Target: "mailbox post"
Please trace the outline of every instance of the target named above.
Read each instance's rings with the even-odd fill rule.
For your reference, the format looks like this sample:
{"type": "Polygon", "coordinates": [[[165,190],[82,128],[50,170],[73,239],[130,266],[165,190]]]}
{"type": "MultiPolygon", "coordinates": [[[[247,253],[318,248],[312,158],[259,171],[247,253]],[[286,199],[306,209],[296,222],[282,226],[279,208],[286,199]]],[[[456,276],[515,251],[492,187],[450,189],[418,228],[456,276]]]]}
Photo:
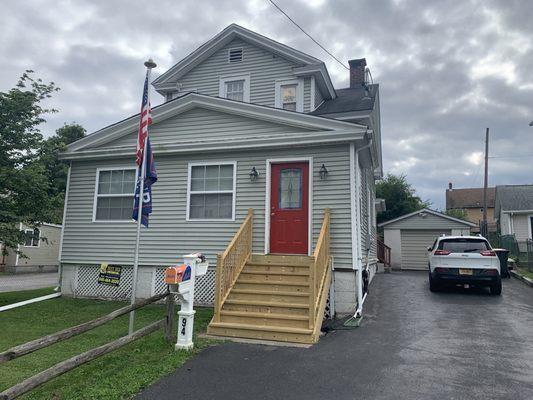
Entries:
{"type": "Polygon", "coordinates": [[[193,308],[194,304],[194,293],[196,277],[206,275],[208,264],[200,253],[190,254],[184,256],[184,265],[168,268],[165,277],[165,281],[169,284],[170,292],[176,295],[180,304],[180,309],[178,313],[177,331],[177,342],[175,346],[176,349],[184,349],[189,350],[193,348],[193,334],[194,318],[195,312],[193,308]]]}

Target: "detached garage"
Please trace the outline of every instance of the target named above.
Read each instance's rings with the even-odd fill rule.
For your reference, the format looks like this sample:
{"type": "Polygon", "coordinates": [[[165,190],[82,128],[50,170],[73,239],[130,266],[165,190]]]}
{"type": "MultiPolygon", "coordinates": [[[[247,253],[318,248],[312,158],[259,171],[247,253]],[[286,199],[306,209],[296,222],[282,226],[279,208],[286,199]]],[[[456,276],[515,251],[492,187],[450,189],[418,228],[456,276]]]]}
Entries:
{"type": "Polygon", "coordinates": [[[437,237],[443,235],[469,235],[472,227],[478,226],[470,222],[451,217],[436,211],[428,209],[423,209],[380,224],[384,232],[384,244],[391,248],[391,265],[394,269],[417,270],[427,270],[427,247],[432,245],[437,237]]]}

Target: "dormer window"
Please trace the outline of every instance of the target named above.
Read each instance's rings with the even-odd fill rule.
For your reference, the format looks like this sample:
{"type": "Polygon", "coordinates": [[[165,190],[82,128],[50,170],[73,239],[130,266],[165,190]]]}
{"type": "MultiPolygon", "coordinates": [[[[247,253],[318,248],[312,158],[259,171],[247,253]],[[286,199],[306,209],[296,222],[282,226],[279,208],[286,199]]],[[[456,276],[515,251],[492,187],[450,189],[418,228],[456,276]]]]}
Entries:
{"type": "Polygon", "coordinates": [[[220,79],[219,92],[219,96],[225,98],[237,101],[246,102],[250,101],[250,75],[245,75],[243,76],[238,76],[222,78],[220,79]]]}
{"type": "Polygon", "coordinates": [[[230,48],[228,52],[228,59],[229,63],[235,63],[242,62],[243,58],[243,49],[241,48],[230,48]]]}
{"type": "Polygon", "coordinates": [[[289,80],[277,81],[275,89],[276,102],[275,107],[284,109],[292,111],[303,112],[303,81],[299,79],[293,79],[289,80]]]}

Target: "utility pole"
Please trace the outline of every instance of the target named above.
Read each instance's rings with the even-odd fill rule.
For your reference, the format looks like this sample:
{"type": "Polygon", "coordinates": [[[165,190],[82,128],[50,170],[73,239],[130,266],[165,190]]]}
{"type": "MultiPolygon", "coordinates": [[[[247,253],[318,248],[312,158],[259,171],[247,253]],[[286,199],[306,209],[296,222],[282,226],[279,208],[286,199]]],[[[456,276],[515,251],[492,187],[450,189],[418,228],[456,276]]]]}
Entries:
{"type": "Polygon", "coordinates": [[[487,211],[488,199],[487,200],[488,180],[488,164],[489,142],[489,128],[486,128],[485,149],[485,160],[484,177],[483,200],[483,219],[482,223],[481,232],[482,236],[486,237],[488,234],[487,211]]]}

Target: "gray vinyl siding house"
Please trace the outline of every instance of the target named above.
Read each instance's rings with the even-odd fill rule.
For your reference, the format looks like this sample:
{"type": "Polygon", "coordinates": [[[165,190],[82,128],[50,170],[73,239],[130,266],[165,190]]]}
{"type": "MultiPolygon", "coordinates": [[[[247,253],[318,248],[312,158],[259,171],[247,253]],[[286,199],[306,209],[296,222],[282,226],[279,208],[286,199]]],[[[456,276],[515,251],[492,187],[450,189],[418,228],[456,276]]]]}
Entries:
{"type": "MultiPolygon", "coordinates": [[[[12,273],[46,272],[57,271],[58,267],[59,251],[62,226],[59,225],[44,223],[35,228],[20,224],[20,230],[28,233],[32,238],[28,237],[25,243],[18,246],[18,249],[6,249],[7,254],[3,256],[0,253],[0,270],[12,273]],[[20,251],[24,255],[19,255],[16,250],[20,251]]],[[[3,249],[0,243],[0,251],[3,249]]]]}
{"type": "Polygon", "coordinates": [[[495,209],[494,213],[497,224],[502,235],[514,235],[519,247],[520,252],[527,252],[527,241],[533,239],[533,185],[502,185],[496,187],[495,202],[495,209]]]}
{"type": "MultiPolygon", "coordinates": [[[[381,175],[381,148],[379,127],[368,121],[379,119],[378,104],[373,102],[365,115],[346,121],[310,114],[319,111],[319,105],[335,99],[336,93],[321,61],[235,25],[231,25],[153,82],[155,89],[168,100],[152,110],[153,122],[149,130],[159,180],[152,187],[153,211],[148,229],[141,229],[138,297],[147,297],[164,288],[161,281],[163,268],[181,261],[183,254],[199,251],[205,254],[211,266],[208,275],[198,282],[200,303],[209,304],[212,300],[216,255],[226,248],[250,209],[254,210],[253,253],[270,254],[271,213],[269,207],[272,181],[271,166],[280,163],[304,162],[309,170],[309,190],[300,192],[309,200],[309,236],[307,254],[311,254],[318,237],[326,208],[331,209],[331,242],[335,280],[330,295],[337,313],[354,312],[356,297],[355,271],[360,263],[368,264],[373,272],[377,262],[374,238],[376,233],[374,205],[375,195],[374,180],[381,175]],[[191,217],[192,195],[191,170],[201,165],[232,165],[234,188],[223,193],[231,198],[231,218],[200,220],[191,217]],[[224,83],[228,78],[243,82],[242,102],[224,98],[224,83]],[[296,100],[295,110],[285,110],[279,93],[284,84],[295,88],[296,100]],[[242,62],[228,63],[229,49],[242,48],[242,62]],[[250,173],[254,167],[259,174],[257,179],[251,179],[250,173]],[[321,176],[322,165],[327,169],[327,176],[321,176]]],[[[138,119],[137,115],[92,134],[70,145],[62,157],[70,162],[60,260],[62,269],[62,294],[85,297],[127,297],[131,291],[131,272],[135,243],[136,223],[130,219],[116,221],[99,220],[97,207],[101,195],[98,180],[102,171],[119,171],[133,168],[138,119]],[[96,287],[98,266],[103,262],[123,265],[124,288],[114,289],[96,287]]]]}

